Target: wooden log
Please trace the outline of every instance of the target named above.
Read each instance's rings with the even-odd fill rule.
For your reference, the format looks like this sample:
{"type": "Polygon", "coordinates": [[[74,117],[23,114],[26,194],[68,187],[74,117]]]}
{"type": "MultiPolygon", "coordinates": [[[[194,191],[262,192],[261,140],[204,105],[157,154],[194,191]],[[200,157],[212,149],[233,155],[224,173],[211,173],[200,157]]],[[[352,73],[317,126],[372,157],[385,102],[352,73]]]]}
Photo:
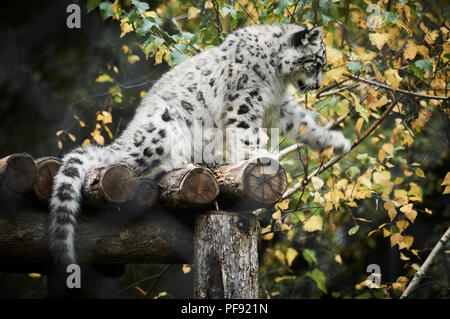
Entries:
{"type": "Polygon", "coordinates": [[[36,183],[33,189],[35,195],[40,201],[45,202],[49,201],[52,193],[53,179],[62,164],[61,160],[55,157],[43,157],[36,160],[36,164],[38,168],[38,178],[36,183]]]}
{"type": "Polygon", "coordinates": [[[147,178],[139,178],[137,187],[134,199],[140,207],[150,207],[154,205],[158,200],[160,192],[159,187],[157,183],[147,178]]]}
{"type": "Polygon", "coordinates": [[[27,192],[33,189],[33,187],[37,181],[38,175],[38,168],[33,158],[28,153],[16,153],[18,154],[13,154],[0,159],[0,188],[2,189],[2,193],[7,193],[7,195],[27,192]]]}
{"type": "Polygon", "coordinates": [[[287,186],[287,180],[284,168],[274,159],[263,157],[252,161],[248,160],[242,162],[225,165],[212,168],[212,172],[216,176],[220,191],[219,199],[219,203],[238,203],[250,199],[255,201],[264,205],[273,204],[280,200],[287,186]]]}
{"type": "Polygon", "coordinates": [[[98,205],[106,202],[113,203],[123,203],[131,199],[135,193],[137,184],[137,180],[132,169],[126,165],[122,164],[110,164],[93,167],[87,172],[83,192],[84,198],[88,204],[98,205]]]}
{"type": "Polygon", "coordinates": [[[159,180],[159,184],[162,188],[160,196],[160,202],[163,206],[173,208],[180,208],[199,207],[212,203],[219,193],[219,188],[215,178],[211,171],[208,169],[195,164],[188,164],[188,165],[172,171],[166,174],[159,180]]]}
{"type": "Polygon", "coordinates": [[[194,284],[194,298],[230,298],[234,299],[258,297],[258,245],[260,229],[257,217],[249,213],[232,213],[220,211],[213,211],[197,215],[194,233],[194,261],[195,265],[194,284]]]}
{"type": "MultiPolygon", "coordinates": [[[[194,217],[189,215],[177,216],[160,210],[152,209],[152,214],[144,214],[143,218],[124,221],[123,216],[128,216],[127,211],[118,218],[116,212],[110,212],[94,216],[81,213],[77,224],[75,242],[79,263],[87,262],[94,264],[122,264],[147,263],[180,264],[193,262],[193,229],[194,217]]],[[[52,259],[49,253],[46,235],[46,229],[48,225],[48,212],[44,210],[38,210],[33,208],[8,214],[0,210],[0,266],[12,263],[51,263],[52,259]]]]}

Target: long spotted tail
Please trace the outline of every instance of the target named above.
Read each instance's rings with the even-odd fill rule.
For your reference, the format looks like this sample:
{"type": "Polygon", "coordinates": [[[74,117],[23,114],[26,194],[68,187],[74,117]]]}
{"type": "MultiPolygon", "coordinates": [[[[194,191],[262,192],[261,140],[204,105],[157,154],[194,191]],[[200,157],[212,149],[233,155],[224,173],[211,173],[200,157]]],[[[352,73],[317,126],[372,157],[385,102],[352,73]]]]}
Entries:
{"type": "Polygon", "coordinates": [[[50,204],[49,226],[48,230],[49,244],[50,251],[54,259],[57,264],[67,265],[76,263],[76,253],[74,245],[75,228],[77,221],[77,216],[79,212],[82,192],[82,188],[84,183],[87,170],[96,165],[101,164],[101,160],[98,156],[100,149],[95,147],[77,148],[65,156],[62,161],[63,163],[55,177],[50,204]]]}

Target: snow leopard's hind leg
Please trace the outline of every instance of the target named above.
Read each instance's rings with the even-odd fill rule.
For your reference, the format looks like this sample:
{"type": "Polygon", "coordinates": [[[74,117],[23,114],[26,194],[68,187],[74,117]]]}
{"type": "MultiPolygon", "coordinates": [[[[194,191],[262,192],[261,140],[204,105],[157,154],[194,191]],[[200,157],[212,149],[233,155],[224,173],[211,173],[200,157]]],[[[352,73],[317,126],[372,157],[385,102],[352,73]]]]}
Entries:
{"type": "Polygon", "coordinates": [[[75,227],[77,222],[76,218],[79,212],[83,185],[85,180],[86,173],[91,167],[109,162],[113,159],[105,153],[105,149],[91,146],[83,148],[79,147],[63,157],[61,166],[54,178],[52,194],[50,201],[50,210],[48,230],[49,249],[56,263],[60,265],[65,266],[76,262],[76,254],[74,244],[75,227]]]}

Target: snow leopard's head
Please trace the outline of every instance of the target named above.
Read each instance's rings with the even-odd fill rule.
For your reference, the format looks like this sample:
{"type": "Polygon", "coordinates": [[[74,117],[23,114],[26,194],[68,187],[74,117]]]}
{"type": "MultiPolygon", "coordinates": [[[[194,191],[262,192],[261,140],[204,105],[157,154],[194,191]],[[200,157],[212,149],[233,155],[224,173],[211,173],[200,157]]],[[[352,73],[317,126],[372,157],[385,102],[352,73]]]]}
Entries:
{"type": "Polygon", "coordinates": [[[320,88],[321,82],[322,70],[326,63],[326,53],[325,46],[322,40],[323,35],[321,29],[317,27],[306,29],[297,28],[302,29],[293,33],[288,38],[289,44],[286,49],[282,54],[283,70],[291,83],[299,89],[302,93],[320,88]]]}

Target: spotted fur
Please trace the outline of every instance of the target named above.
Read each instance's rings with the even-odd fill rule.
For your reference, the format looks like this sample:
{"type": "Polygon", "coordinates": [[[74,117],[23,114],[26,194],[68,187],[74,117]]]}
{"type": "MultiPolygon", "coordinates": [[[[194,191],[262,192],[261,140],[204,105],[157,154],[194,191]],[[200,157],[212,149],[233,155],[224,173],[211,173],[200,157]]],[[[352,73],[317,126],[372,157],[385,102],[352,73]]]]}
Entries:
{"type": "MultiPolygon", "coordinates": [[[[339,132],[328,130],[320,126],[297,104],[287,87],[292,84],[302,92],[319,88],[321,84],[321,71],[326,62],[326,55],[320,28],[305,29],[297,25],[281,25],[253,26],[240,29],[230,34],[220,46],[201,53],[181,63],[165,74],[150,90],[137,109],[134,117],[125,130],[111,145],[102,148],[93,146],[75,149],[63,158],[63,164],[56,176],[50,206],[51,210],[49,227],[50,247],[51,252],[58,263],[68,264],[76,262],[74,237],[77,215],[80,209],[81,191],[87,170],[93,166],[108,163],[124,163],[133,168],[137,174],[148,174],[155,178],[163,173],[193,161],[196,153],[186,152],[193,142],[193,132],[198,122],[206,128],[216,128],[225,131],[235,139],[236,145],[226,144],[226,150],[230,158],[241,148],[246,148],[246,158],[267,153],[259,144],[261,140],[256,129],[264,127],[278,127],[283,135],[307,144],[316,149],[334,146],[337,151],[349,151],[350,142],[339,132]],[[299,134],[300,125],[306,126],[306,132],[299,134]]],[[[200,143],[206,145],[219,139],[213,134],[205,131],[200,143]]]]}

